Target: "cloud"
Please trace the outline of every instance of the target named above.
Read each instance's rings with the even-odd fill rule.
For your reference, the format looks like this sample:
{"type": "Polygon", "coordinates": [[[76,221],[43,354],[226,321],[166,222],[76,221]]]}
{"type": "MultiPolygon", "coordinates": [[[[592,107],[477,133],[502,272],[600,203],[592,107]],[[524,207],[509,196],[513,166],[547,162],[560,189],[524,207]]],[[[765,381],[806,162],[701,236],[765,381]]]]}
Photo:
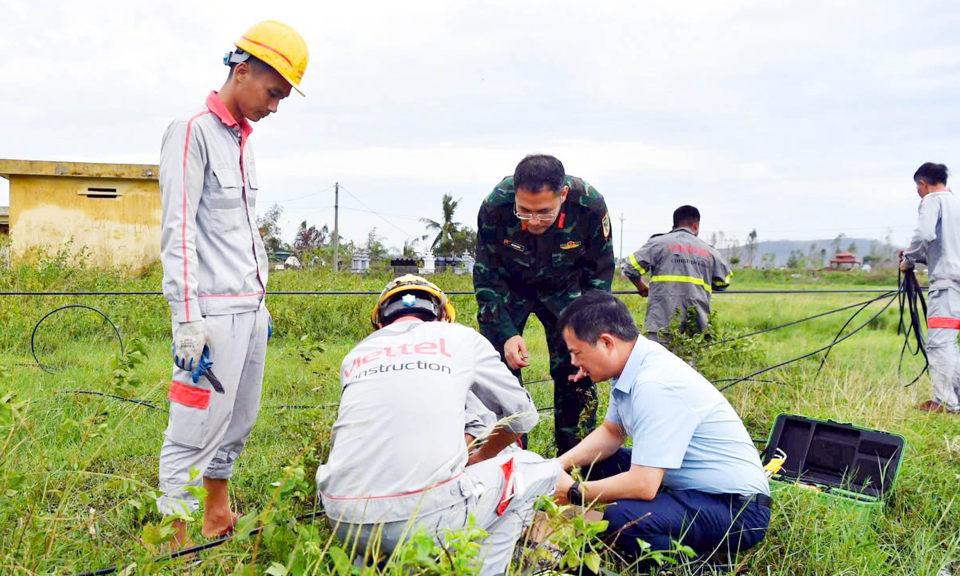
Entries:
{"type": "MultiPolygon", "coordinates": [[[[170,120],[200,106],[209,90],[218,88],[227,72],[219,58],[251,23],[268,18],[289,22],[306,37],[312,55],[303,86],[307,98],[292,97],[281,105],[281,113],[256,126],[253,142],[264,188],[261,206],[324,189],[338,181],[370,207],[391,215],[392,225],[370,213],[343,210],[340,223],[357,239],[374,225],[395,245],[420,229],[415,217],[436,215],[444,192],[463,199],[457,218],[472,223],[482,197],[530,151],[554,152],[573,174],[584,177],[603,193],[614,216],[625,213],[624,249],[667,227],[672,210],[681,203],[697,204],[705,215],[705,228],[744,234],[756,227],[761,238],[833,236],[828,230],[909,230],[917,210],[908,179],[920,162],[935,160],[959,166],[960,41],[953,38],[960,21],[960,6],[929,1],[687,0],[661,3],[550,1],[441,1],[321,3],[237,0],[229,6],[207,0],[148,3],[0,0],[5,22],[0,38],[2,90],[0,94],[0,157],[156,163],[162,134],[170,120]]],[[[332,223],[329,197],[319,196],[284,204],[291,227],[304,217],[332,223]]],[[[344,193],[343,207],[364,208],[344,193]]],[[[0,181],[0,204],[4,203],[5,181],[0,181]]]]}
{"type": "Polygon", "coordinates": [[[259,170],[266,175],[277,174],[296,175],[305,166],[310,166],[310,174],[302,172],[302,178],[315,178],[320,173],[320,180],[358,178],[419,180],[433,184],[467,184],[492,181],[498,175],[512,174],[514,166],[526,155],[533,153],[549,153],[561,159],[570,174],[579,174],[586,170],[595,178],[627,173],[644,175],[648,177],[679,178],[689,182],[722,180],[732,178],[762,178],[771,176],[770,168],[760,163],[742,163],[732,156],[716,151],[676,148],[640,142],[625,142],[566,140],[523,148],[502,148],[447,145],[428,147],[325,149],[258,161],[259,170]]]}

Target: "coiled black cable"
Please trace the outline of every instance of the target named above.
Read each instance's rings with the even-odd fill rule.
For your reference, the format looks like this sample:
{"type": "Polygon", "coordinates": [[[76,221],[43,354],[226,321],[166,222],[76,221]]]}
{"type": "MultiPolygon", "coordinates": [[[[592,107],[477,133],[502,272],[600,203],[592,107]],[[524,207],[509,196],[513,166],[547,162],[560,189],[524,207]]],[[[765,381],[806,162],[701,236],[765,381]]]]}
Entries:
{"type": "MultiPolygon", "coordinates": [[[[50,317],[62,311],[69,309],[83,309],[91,311],[102,317],[112,328],[119,344],[121,356],[125,353],[125,343],[116,324],[102,311],[91,306],[76,304],[59,307],[45,314],[35,325],[32,331],[30,341],[30,350],[38,368],[50,374],[54,374],[57,372],[41,362],[36,351],[36,338],[41,325],[50,317]]],[[[82,390],[69,390],[60,392],[60,394],[93,395],[135,404],[155,410],[161,410],[157,406],[147,401],[94,391],[82,390]]]]}
{"type": "Polygon", "coordinates": [[[916,377],[903,387],[909,387],[918,381],[929,369],[929,362],[922,328],[927,325],[927,305],[915,274],[912,269],[904,273],[898,273],[898,281],[901,286],[899,301],[900,314],[898,328],[898,334],[904,335],[904,341],[898,362],[898,377],[902,378],[903,359],[907,352],[914,356],[922,355],[924,359],[924,367],[916,377]],[[916,347],[911,350],[910,343],[911,334],[916,342],[916,347]],[[909,312],[909,322],[904,322],[905,312],[909,312]]]}
{"type": "Polygon", "coordinates": [[[55,374],[55,371],[49,369],[41,363],[36,352],[36,335],[41,325],[50,317],[62,311],[69,309],[85,309],[93,312],[101,316],[113,329],[119,343],[121,356],[125,352],[124,342],[118,328],[106,314],[99,310],[90,306],[79,304],[73,304],[60,307],[49,312],[42,317],[35,325],[31,333],[30,346],[31,353],[38,367],[50,374],[55,374]]]}

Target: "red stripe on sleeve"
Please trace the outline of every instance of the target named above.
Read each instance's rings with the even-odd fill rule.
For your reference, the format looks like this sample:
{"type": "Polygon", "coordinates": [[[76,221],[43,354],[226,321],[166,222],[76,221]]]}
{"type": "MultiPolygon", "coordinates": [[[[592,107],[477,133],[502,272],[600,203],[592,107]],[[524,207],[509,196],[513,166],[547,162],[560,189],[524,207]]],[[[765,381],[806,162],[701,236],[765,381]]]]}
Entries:
{"type": "Polygon", "coordinates": [[[188,279],[188,261],[186,243],[186,234],[187,212],[188,199],[186,177],[187,163],[188,159],[190,138],[193,122],[199,117],[209,113],[209,111],[204,111],[194,116],[188,121],[187,126],[182,168],[183,174],[182,222],[182,234],[181,238],[182,246],[182,255],[184,263],[184,301],[186,312],[186,321],[190,322],[189,292],[188,279]]]}

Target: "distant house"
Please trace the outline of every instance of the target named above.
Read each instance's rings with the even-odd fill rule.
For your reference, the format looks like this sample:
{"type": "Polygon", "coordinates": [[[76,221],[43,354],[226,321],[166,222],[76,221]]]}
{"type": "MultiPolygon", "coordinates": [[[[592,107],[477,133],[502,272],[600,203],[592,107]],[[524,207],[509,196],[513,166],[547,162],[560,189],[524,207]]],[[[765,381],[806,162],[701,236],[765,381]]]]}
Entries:
{"type": "Polygon", "coordinates": [[[157,165],[85,163],[19,160],[0,160],[0,176],[10,181],[10,205],[4,215],[0,214],[0,228],[5,228],[12,237],[11,257],[14,262],[32,258],[41,248],[54,253],[72,239],[74,248],[87,247],[90,265],[103,268],[118,267],[138,271],[144,270],[159,260],[161,227],[161,204],[157,165]]]}
{"type": "Polygon", "coordinates": [[[269,257],[271,261],[281,263],[285,263],[288,258],[293,254],[291,251],[286,251],[280,250],[275,252],[269,257]]]}
{"type": "Polygon", "coordinates": [[[849,252],[838,252],[829,262],[829,270],[849,271],[862,265],[861,261],[856,259],[855,255],[849,252]]]}
{"type": "Polygon", "coordinates": [[[0,234],[9,234],[9,206],[0,206],[0,234]]]}

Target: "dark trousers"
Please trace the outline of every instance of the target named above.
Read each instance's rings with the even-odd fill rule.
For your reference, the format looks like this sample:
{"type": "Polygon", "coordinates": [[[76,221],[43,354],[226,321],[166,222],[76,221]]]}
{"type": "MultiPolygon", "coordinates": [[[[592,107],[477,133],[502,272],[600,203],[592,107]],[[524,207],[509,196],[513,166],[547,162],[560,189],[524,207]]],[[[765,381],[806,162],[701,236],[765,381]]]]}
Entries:
{"type": "MultiPolygon", "coordinates": [[[[509,302],[509,314],[516,324],[518,330],[521,335],[531,312],[535,314],[544,327],[550,359],[550,375],[554,382],[554,401],[555,441],[558,455],[570,450],[585,436],[596,427],[597,393],[595,384],[587,377],[572,383],[568,376],[578,373],[578,369],[571,364],[570,355],[558,326],[558,316],[540,300],[532,298],[509,302]]],[[[483,334],[492,342],[505,362],[504,347],[505,342],[499,334],[483,334]]],[[[522,382],[521,370],[511,370],[516,377],[522,382]]]]}
{"type": "MultiPolygon", "coordinates": [[[[703,560],[716,553],[731,556],[756,545],[764,538],[770,519],[770,509],[758,502],[756,498],[746,501],[739,495],[721,495],[692,490],[667,490],[660,491],[652,500],[619,500],[607,507],[603,518],[609,522],[608,530],[601,536],[628,558],[639,556],[638,538],[650,544],[652,550],[670,550],[672,539],[692,548],[703,560]]],[[[601,479],[627,471],[631,465],[631,450],[623,448],[606,460],[595,464],[590,471],[589,479],[601,479]]]]}

